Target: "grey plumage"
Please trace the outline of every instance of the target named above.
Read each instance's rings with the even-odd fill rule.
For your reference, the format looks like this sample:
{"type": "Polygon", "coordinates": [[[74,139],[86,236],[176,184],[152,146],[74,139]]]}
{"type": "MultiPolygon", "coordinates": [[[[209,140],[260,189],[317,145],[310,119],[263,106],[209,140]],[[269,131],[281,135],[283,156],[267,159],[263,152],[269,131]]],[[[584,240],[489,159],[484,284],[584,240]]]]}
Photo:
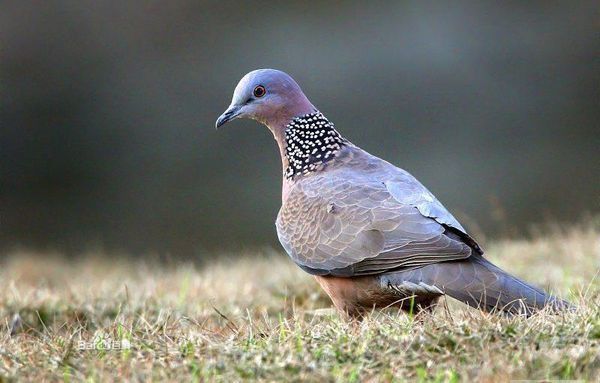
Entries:
{"type": "MultiPolygon", "coordinates": [[[[382,287],[393,288],[407,283],[429,286],[434,286],[444,293],[473,307],[481,308],[486,311],[502,311],[512,314],[521,314],[530,315],[536,311],[550,305],[553,310],[561,310],[569,307],[568,303],[546,294],[541,290],[530,285],[507,273],[480,256],[473,256],[468,259],[440,264],[434,264],[408,270],[385,273],[381,276],[380,281],[382,287]]],[[[420,293],[409,290],[405,294],[409,296],[420,293]]],[[[435,298],[435,293],[425,292],[431,296],[435,298]]]]}
{"type": "Polygon", "coordinates": [[[218,120],[217,125],[224,124],[228,113],[253,118],[265,123],[272,131],[279,145],[284,170],[283,201],[276,223],[279,240],[291,259],[307,272],[330,279],[320,280],[338,307],[377,306],[378,300],[415,296],[424,304],[433,302],[444,293],[471,305],[487,310],[497,309],[512,313],[520,312],[528,314],[551,303],[556,310],[568,305],[506,273],[483,258],[482,249],[445,207],[419,182],[407,172],[361,149],[343,138],[330,122],[311,104],[291,78],[280,71],[262,70],[249,73],[238,85],[230,109],[218,120]],[[368,287],[377,299],[349,298],[362,295],[358,292],[349,295],[347,286],[336,290],[332,287],[335,281],[344,285],[349,281],[355,282],[352,289],[368,287]],[[267,88],[267,99],[243,103],[252,88],[259,85],[267,88]],[[368,285],[359,285],[358,281],[366,281],[368,285]]]}

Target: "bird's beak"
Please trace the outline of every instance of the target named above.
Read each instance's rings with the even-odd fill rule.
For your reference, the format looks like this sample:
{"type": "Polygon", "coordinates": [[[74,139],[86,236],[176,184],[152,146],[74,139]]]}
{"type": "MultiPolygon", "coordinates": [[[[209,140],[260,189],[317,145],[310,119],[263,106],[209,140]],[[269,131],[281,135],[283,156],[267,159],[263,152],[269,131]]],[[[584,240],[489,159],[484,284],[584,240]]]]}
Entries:
{"type": "Polygon", "coordinates": [[[221,126],[230,121],[236,118],[240,115],[241,109],[241,107],[236,105],[232,105],[218,118],[215,125],[217,129],[221,126]]]}

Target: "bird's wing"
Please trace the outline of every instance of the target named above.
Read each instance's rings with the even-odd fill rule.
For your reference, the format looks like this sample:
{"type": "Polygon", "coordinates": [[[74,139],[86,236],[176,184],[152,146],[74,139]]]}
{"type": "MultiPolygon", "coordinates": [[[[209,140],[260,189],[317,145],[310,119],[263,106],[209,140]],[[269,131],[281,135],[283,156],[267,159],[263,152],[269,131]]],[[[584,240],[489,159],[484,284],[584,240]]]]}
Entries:
{"type": "Polygon", "coordinates": [[[390,189],[385,179],[369,176],[358,177],[352,172],[342,170],[309,177],[294,185],[279,213],[276,224],[280,241],[287,252],[295,262],[310,273],[324,275],[350,276],[376,274],[401,268],[420,266],[444,261],[467,258],[471,255],[472,249],[457,237],[446,234],[446,228],[435,219],[424,215],[418,205],[406,200],[399,200],[390,189]]]}
{"type": "Polygon", "coordinates": [[[409,173],[386,162],[381,160],[381,171],[385,186],[389,192],[399,203],[416,207],[423,216],[431,218],[451,231],[458,236],[478,253],[483,255],[483,250],[454,217],[428,189],[409,173]]]}

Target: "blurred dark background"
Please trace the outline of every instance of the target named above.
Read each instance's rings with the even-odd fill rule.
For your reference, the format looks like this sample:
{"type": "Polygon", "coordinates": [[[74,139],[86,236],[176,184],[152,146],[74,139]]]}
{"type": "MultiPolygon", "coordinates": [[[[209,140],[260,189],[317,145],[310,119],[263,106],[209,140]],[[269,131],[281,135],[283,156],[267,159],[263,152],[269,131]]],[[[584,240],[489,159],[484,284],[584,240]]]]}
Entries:
{"type": "Polygon", "coordinates": [[[7,1],[0,4],[0,248],[4,251],[20,247],[71,252],[94,248],[138,254],[149,252],[189,256],[213,249],[277,245],[274,222],[280,203],[280,164],[276,147],[268,130],[251,121],[237,121],[216,132],[213,123],[229,103],[235,84],[247,71],[263,67],[279,68],[293,75],[311,99],[347,137],[360,146],[412,172],[469,228],[490,237],[517,234],[532,223],[548,220],[575,222],[583,214],[600,211],[600,80],[598,2],[470,2],[460,3],[400,2],[265,2],[173,0],[169,1],[7,1]]]}

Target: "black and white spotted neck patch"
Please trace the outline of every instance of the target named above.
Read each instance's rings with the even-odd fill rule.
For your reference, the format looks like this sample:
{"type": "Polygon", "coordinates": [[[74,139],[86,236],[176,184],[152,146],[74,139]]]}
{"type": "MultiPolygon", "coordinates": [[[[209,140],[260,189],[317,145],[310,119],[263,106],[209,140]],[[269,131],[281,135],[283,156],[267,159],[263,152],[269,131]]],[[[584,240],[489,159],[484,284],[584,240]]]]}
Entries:
{"type": "Polygon", "coordinates": [[[286,155],[288,162],[288,166],[284,174],[287,179],[291,179],[300,174],[305,175],[316,170],[321,165],[333,159],[339,151],[347,142],[335,129],[333,124],[320,112],[316,112],[293,119],[287,126],[285,131],[286,149],[286,155]]]}

